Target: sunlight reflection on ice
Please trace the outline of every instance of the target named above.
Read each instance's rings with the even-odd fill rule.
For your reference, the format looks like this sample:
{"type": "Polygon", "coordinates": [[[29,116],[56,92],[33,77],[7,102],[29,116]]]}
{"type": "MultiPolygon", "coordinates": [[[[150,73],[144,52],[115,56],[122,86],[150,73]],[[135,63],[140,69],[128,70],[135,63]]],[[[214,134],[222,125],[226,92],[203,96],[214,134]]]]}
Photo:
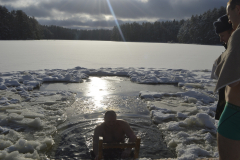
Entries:
{"type": "Polygon", "coordinates": [[[105,106],[100,102],[103,100],[104,96],[108,95],[110,93],[107,90],[107,84],[106,84],[107,82],[98,77],[93,77],[91,80],[91,82],[89,86],[87,96],[89,96],[93,97],[93,99],[96,109],[102,108],[104,109],[107,107],[105,106]]]}

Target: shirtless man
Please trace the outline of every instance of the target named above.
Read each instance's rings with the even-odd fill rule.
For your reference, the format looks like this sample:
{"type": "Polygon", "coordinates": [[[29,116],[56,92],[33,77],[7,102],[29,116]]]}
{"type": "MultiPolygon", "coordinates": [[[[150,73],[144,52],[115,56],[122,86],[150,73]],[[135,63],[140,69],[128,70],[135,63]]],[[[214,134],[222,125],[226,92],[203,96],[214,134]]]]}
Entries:
{"type": "Polygon", "coordinates": [[[228,48],[225,53],[223,57],[222,63],[219,64],[221,70],[219,76],[220,76],[218,80],[216,89],[221,88],[222,85],[226,84],[225,95],[226,105],[222,114],[219,121],[218,131],[217,136],[219,156],[220,160],[240,160],[240,154],[239,150],[240,146],[240,75],[239,77],[240,71],[239,72],[240,62],[240,44],[239,46],[240,38],[240,0],[229,0],[226,8],[229,21],[232,25],[233,29],[235,30],[229,40],[228,44],[228,48]],[[224,81],[226,83],[220,83],[224,81]]]}
{"type": "MultiPolygon", "coordinates": [[[[122,120],[117,120],[117,117],[115,112],[111,110],[106,112],[104,118],[104,122],[96,127],[94,131],[93,144],[93,149],[95,156],[95,160],[98,160],[98,144],[99,136],[102,136],[103,138],[103,142],[106,143],[120,143],[120,142],[124,143],[125,138],[125,134],[129,139],[129,142],[134,142],[136,141],[136,137],[133,131],[130,127],[128,123],[122,120]]],[[[128,148],[123,151],[121,155],[122,158],[126,158],[130,156],[131,152],[131,148],[128,148]]]]}

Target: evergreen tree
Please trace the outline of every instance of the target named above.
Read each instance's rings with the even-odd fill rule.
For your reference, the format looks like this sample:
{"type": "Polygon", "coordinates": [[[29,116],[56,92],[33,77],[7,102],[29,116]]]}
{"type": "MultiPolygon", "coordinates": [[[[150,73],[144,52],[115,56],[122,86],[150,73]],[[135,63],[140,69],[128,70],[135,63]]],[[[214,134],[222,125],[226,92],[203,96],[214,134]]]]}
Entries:
{"type": "Polygon", "coordinates": [[[213,25],[213,22],[217,20],[217,19],[225,14],[226,14],[225,8],[223,7],[222,7],[218,9],[214,8],[213,10],[209,10],[201,15],[197,16],[193,16],[183,24],[179,30],[178,35],[178,41],[181,43],[186,43],[205,44],[220,44],[218,35],[216,34],[215,33],[215,29],[213,25]]]}
{"type": "Polygon", "coordinates": [[[5,40],[10,38],[11,32],[11,22],[10,20],[12,19],[11,15],[8,10],[4,7],[0,6],[0,39],[1,39],[5,40]]]}

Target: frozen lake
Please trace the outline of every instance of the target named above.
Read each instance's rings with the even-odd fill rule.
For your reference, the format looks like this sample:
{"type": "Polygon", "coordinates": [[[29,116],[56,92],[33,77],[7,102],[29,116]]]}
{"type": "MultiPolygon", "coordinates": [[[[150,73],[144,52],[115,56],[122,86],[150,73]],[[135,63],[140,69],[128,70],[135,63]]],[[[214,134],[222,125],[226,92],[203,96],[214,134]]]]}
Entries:
{"type": "Polygon", "coordinates": [[[92,148],[92,139],[94,127],[103,121],[103,115],[105,111],[111,109],[116,111],[119,118],[126,120],[141,139],[141,145],[140,158],[148,157],[153,159],[164,158],[177,158],[181,160],[194,160],[198,157],[217,157],[216,136],[216,129],[218,121],[214,119],[217,97],[212,91],[217,81],[210,79],[211,69],[213,62],[225,49],[221,46],[193,45],[183,44],[105,42],[101,41],[55,41],[43,40],[39,41],[0,41],[1,52],[0,66],[0,159],[13,159],[20,160],[24,158],[45,160],[52,159],[91,159],[89,152],[92,148]]]}
{"type": "Polygon", "coordinates": [[[46,69],[67,69],[79,66],[87,68],[93,68],[110,67],[114,68],[119,67],[134,67],[157,68],[180,69],[186,69],[190,70],[199,69],[211,69],[213,62],[225,49],[221,46],[197,45],[162,43],[150,43],[120,42],[96,41],[79,41],[41,40],[39,41],[0,41],[0,49],[1,47],[0,56],[0,72],[15,71],[46,69]]]}

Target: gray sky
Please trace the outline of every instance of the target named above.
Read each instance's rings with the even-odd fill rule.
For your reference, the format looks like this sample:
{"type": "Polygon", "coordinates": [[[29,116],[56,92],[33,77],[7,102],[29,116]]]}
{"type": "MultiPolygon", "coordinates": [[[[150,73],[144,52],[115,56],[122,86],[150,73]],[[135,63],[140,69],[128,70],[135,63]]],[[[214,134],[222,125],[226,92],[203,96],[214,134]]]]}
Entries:
{"type": "Polygon", "coordinates": [[[112,29],[113,26],[116,25],[115,21],[110,9],[111,7],[115,15],[115,16],[120,24],[128,22],[150,22],[171,20],[176,19],[176,20],[185,19],[197,14],[201,14],[209,9],[218,8],[221,6],[226,6],[228,0],[0,0],[0,5],[4,6],[10,10],[22,10],[29,16],[33,16],[37,19],[40,24],[45,25],[55,25],[64,27],[68,28],[83,29],[112,29]]]}

